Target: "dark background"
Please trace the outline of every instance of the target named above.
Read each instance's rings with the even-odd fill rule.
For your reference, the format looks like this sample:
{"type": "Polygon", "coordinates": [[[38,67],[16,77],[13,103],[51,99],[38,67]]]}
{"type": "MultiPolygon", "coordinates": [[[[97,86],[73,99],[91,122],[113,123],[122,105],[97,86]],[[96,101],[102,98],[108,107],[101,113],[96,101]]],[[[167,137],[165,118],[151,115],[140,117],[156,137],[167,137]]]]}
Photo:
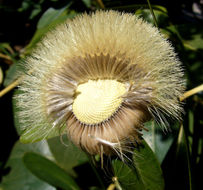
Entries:
{"type": "MultiPolygon", "coordinates": [[[[178,55],[184,66],[185,72],[185,76],[187,79],[187,90],[191,89],[203,83],[203,67],[202,63],[203,53],[203,9],[202,11],[203,3],[198,0],[175,0],[165,1],[151,0],[151,5],[160,5],[166,8],[168,12],[168,16],[156,14],[161,33],[163,31],[168,34],[169,39],[175,48],[178,55]],[[173,26],[175,26],[176,31],[173,31],[173,26]]],[[[9,78],[13,76],[7,76],[12,65],[17,64],[20,59],[30,53],[25,51],[26,47],[30,42],[36,30],[38,21],[46,10],[51,7],[59,9],[65,6],[70,1],[64,0],[0,0],[0,53],[8,57],[0,56],[0,66],[3,73],[3,80],[1,84],[0,89],[4,89],[9,83],[9,78]],[[12,50],[3,45],[7,43],[12,50]]],[[[186,144],[189,149],[189,159],[191,170],[193,189],[202,189],[201,176],[203,159],[202,155],[203,117],[202,119],[203,111],[202,107],[203,101],[203,93],[201,92],[187,99],[185,103],[185,114],[183,117],[183,121],[186,137],[186,144]],[[193,122],[191,131],[189,126],[193,122]]],[[[9,157],[11,151],[14,144],[19,138],[18,134],[15,127],[12,102],[13,90],[0,98],[1,119],[0,122],[0,180],[9,173],[11,168],[6,167],[6,163],[9,157]]],[[[183,190],[190,189],[188,180],[187,167],[186,158],[180,154],[179,157],[175,157],[176,153],[176,142],[175,139],[162,165],[166,183],[166,189],[179,189],[183,190]]],[[[143,12],[142,16],[151,23],[147,1],[141,0],[137,1],[129,0],[116,0],[112,1],[108,0],[103,0],[106,9],[112,9],[134,13],[138,10],[143,10],[148,9],[147,13],[143,12]]],[[[90,7],[81,0],[74,0],[69,8],[69,12],[73,11],[77,14],[85,12],[90,12],[100,8],[97,1],[92,0],[90,7]]]]}

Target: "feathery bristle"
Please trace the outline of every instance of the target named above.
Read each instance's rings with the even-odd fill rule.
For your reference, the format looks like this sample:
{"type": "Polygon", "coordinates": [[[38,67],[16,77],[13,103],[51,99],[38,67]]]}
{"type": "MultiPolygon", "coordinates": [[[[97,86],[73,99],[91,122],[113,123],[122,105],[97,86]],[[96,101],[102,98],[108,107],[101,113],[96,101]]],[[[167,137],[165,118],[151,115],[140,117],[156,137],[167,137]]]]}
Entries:
{"type": "MultiPolygon", "coordinates": [[[[76,18],[72,21],[68,21],[62,24],[48,34],[38,46],[33,53],[27,60],[27,68],[32,70],[31,74],[26,73],[24,80],[20,87],[22,94],[17,95],[20,121],[23,129],[36,129],[40,127],[42,136],[47,134],[56,128],[60,129],[63,125],[67,125],[67,131],[68,135],[73,142],[84,150],[91,154],[101,153],[101,147],[104,154],[111,154],[113,150],[116,153],[121,145],[120,153],[125,146],[125,141],[139,141],[143,123],[152,118],[153,118],[165,127],[167,123],[165,116],[180,120],[183,109],[177,98],[182,95],[184,88],[183,72],[180,64],[173,49],[168,41],[164,39],[157,29],[146,23],[141,19],[131,14],[120,13],[115,11],[98,11],[90,15],[84,14],[76,18]],[[114,100],[114,97],[107,97],[108,101],[101,98],[100,108],[95,108],[99,113],[90,112],[86,113],[88,105],[95,101],[87,98],[81,103],[77,99],[79,91],[83,97],[84,91],[77,90],[82,86],[91,82],[98,83],[98,81],[112,81],[118,84],[113,91],[121,97],[115,96],[120,101],[114,100]],[[119,91],[119,86],[125,87],[121,94],[119,91]],[[85,115],[85,119],[82,119],[77,113],[85,115]],[[112,102],[117,101],[116,106],[112,108],[112,102]],[[107,113],[105,116],[98,118],[103,113],[107,113]]],[[[104,96],[108,95],[108,90],[104,96]]]]}

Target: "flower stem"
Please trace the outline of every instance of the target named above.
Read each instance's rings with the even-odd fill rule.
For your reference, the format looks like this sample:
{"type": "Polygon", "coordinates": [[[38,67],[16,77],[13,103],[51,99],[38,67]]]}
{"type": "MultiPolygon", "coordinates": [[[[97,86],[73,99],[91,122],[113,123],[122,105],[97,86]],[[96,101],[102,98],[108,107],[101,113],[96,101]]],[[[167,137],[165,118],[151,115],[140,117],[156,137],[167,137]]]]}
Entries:
{"type": "MultiPolygon", "coordinates": [[[[5,88],[1,91],[0,92],[0,98],[12,90],[16,87],[23,81],[24,75],[21,76],[13,82],[10,84],[5,88]]],[[[31,74],[33,71],[33,69],[30,69],[28,72],[28,74],[31,74]]]]}
{"type": "Polygon", "coordinates": [[[19,85],[22,80],[23,77],[21,77],[19,78],[13,82],[1,91],[0,92],[0,97],[4,96],[4,95],[13,89],[18,85],[19,85]]]}
{"type": "Polygon", "coordinates": [[[182,101],[191,96],[199,92],[203,91],[203,84],[190,90],[184,93],[183,96],[180,97],[180,101],[182,101]]]}
{"type": "Polygon", "coordinates": [[[121,187],[119,182],[118,181],[117,177],[113,177],[113,179],[112,179],[114,183],[117,190],[122,190],[122,187],[121,187]]]}
{"type": "Polygon", "coordinates": [[[12,59],[7,55],[3,55],[5,54],[0,53],[0,58],[6,59],[7,60],[12,61],[12,59]]]}
{"type": "Polygon", "coordinates": [[[115,184],[110,184],[107,189],[108,190],[114,190],[116,188],[115,184]]]}
{"type": "Polygon", "coordinates": [[[156,27],[158,28],[158,24],[153,10],[151,6],[151,4],[149,0],[147,0],[148,5],[150,9],[151,14],[152,14],[154,22],[156,27]]]}
{"type": "Polygon", "coordinates": [[[99,5],[102,9],[105,9],[105,7],[102,0],[97,0],[97,1],[99,5]]]}

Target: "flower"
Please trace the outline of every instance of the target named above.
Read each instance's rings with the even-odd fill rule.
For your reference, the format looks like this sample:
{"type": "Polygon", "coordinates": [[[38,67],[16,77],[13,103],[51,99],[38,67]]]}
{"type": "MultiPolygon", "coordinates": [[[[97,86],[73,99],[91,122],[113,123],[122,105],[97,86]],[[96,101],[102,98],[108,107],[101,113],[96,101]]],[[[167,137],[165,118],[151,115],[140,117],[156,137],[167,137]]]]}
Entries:
{"type": "Polygon", "coordinates": [[[134,15],[112,11],[98,11],[90,15],[84,14],[71,21],[69,20],[57,27],[52,31],[48,33],[31,55],[27,59],[26,69],[33,71],[30,73],[26,73],[23,82],[20,86],[21,94],[17,95],[18,107],[20,108],[19,115],[21,126],[28,131],[40,128],[42,137],[47,135],[57,128],[59,130],[65,126],[65,130],[72,142],[82,149],[90,154],[104,154],[109,155],[113,153],[122,153],[122,151],[128,151],[128,144],[131,143],[139,142],[144,123],[150,119],[154,119],[166,127],[167,123],[166,117],[177,119],[181,119],[182,107],[177,98],[184,92],[184,84],[182,68],[171,45],[160,33],[157,29],[134,15]]]}

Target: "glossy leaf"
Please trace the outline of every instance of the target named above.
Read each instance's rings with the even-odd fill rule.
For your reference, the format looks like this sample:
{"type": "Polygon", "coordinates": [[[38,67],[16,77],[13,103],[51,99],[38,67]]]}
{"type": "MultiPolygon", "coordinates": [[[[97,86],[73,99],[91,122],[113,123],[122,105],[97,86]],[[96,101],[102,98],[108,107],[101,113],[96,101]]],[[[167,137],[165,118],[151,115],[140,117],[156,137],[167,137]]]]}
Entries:
{"type": "Polygon", "coordinates": [[[112,164],[114,171],[114,173],[115,177],[113,181],[118,180],[117,185],[122,186],[120,187],[124,190],[143,190],[145,189],[143,184],[142,183],[139,179],[135,172],[128,166],[121,161],[119,160],[113,160],[112,164]]]}
{"type": "Polygon", "coordinates": [[[91,6],[91,0],[82,0],[83,2],[86,6],[86,7],[90,8],[91,6]]]}
{"type": "Polygon", "coordinates": [[[38,22],[37,27],[37,29],[33,37],[32,38],[31,42],[29,44],[26,48],[26,53],[28,54],[31,50],[42,38],[45,34],[57,25],[61,23],[67,19],[67,18],[71,18],[75,16],[75,12],[69,12],[69,14],[67,14],[67,11],[70,6],[72,3],[72,1],[71,1],[64,7],[60,9],[55,9],[51,7],[44,13],[38,22]]]}
{"type": "Polygon", "coordinates": [[[2,182],[0,186],[0,189],[7,190],[55,190],[57,189],[44,182],[35,177],[25,166],[22,160],[24,154],[29,151],[35,152],[43,155],[48,157],[52,157],[51,153],[47,144],[46,141],[42,141],[37,143],[31,144],[23,144],[19,142],[17,142],[13,148],[10,156],[6,164],[5,169],[9,171],[8,174],[3,177],[2,182]]]}
{"type": "MultiPolygon", "coordinates": [[[[20,141],[23,143],[31,143],[36,142],[47,139],[52,138],[58,136],[60,136],[60,133],[58,128],[54,128],[48,133],[50,134],[43,133],[42,134],[40,129],[44,126],[40,126],[42,127],[28,129],[24,131],[20,137],[20,141]]],[[[65,127],[66,126],[64,126],[63,129],[61,129],[62,132],[65,127]]]]}
{"type": "Polygon", "coordinates": [[[76,177],[78,175],[74,172],[73,168],[82,164],[83,164],[88,161],[88,158],[85,153],[78,148],[74,145],[67,139],[67,135],[64,135],[62,139],[59,137],[52,138],[48,140],[48,144],[51,151],[58,165],[65,170],[71,175],[76,177]]]}
{"type": "Polygon", "coordinates": [[[155,154],[160,164],[161,163],[162,163],[171,146],[175,139],[175,137],[174,133],[176,132],[177,126],[174,126],[172,130],[174,132],[165,132],[154,122],[153,121],[145,123],[145,127],[150,131],[143,131],[143,137],[155,154]]]}
{"type": "Polygon", "coordinates": [[[59,167],[53,162],[47,159],[46,158],[34,153],[26,153],[23,158],[24,163],[27,168],[36,176],[40,179],[41,179],[54,186],[57,187],[61,188],[65,190],[76,190],[80,189],[72,177],[69,176],[64,170],[59,167]]]}
{"type": "Polygon", "coordinates": [[[135,149],[133,157],[134,165],[137,172],[146,189],[152,190],[157,189],[155,190],[160,190],[164,189],[164,182],[162,173],[159,162],[158,161],[152,150],[150,148],[145,141],[142,141],[142,143],[139,147],[135,149]]]}
{"type": "Polygon", "coordinates": [[[202,37],[203,29],[201,25],[196,25],[193,23],[189,23],[185,24],[181,24],[176,26],[175,29],[171,27],[174,32],[178,32],[182,39],[184,44],[186,44],[186,48],[187,47],[193,50],[198,50],[202,51],[203,47],[203,39],[202,37]],[[174,31],[175,30],[177,31],[174,31]]]}
{"type": "Polygon", "coordinates": [[[51,23],[52,22],[58,19],[63,13],[67,7],[61,8],[63,9],[58,9],[58,10],[51,7],[51,8],[48,9],[43,15],[38,22],[37,27],[37,29],[40,29],[50,25],[51,23]]]}
{"type": "MultiPolygon", "coordinates": [[[[12,99],[13,113],[14,125],[17,132],[19,136],[24,132],[21,130],[21,129],[19,121],[19,117],[18,117],[17,113],[19,110],[19,108],[17,106],[17,102],[15,98],[12,99]]],[[[22,92],[19,91],[21,90],[15,90],[14,92],[14,96],[22,92]]]]}
{"type": "Polygon", "coordinates": [[[15,63],[11,65],[8,70],[6,74],[6,76],[3,84],[5,85],[3,86],[8,86],[10,84],[16,79],[19,77],[18,73],[17,69],[18,71],[17,64],[18,63],[15,63]]]}
{"type": "MultiPolygon", "coordinates": [[[[49,139],[54,137],[59,136],[61,135],[58,128],[53,128],[48,134],[46,133],[41,133],[41,129],[43,128],[43,125],[42,125],[37,128],[28,128],[24,130],[22,130],[21,125],[19,121],[19,117],[17,113],[19,110],[19,109],[16,104],[16,100],[14,97],[12,101],[13,106],[14,120],[15,127],[17,132],[20,136],[20,141],[23,143],[30,143],[37,142],[42,140],[49,139]]],[[[15,95],[21,93],[20,90],[16,90],[14,94],[15,95]]],[[[66,126],[64,124],[64,126],[61,130],[62,133],[66,126]]]]}
{"type": "Polygon", "coordinates": [[[177,185],[179,184],[181,188],[181,186],[185,189],[192,189],[192,183],[191,174],[190,163],[189,156],[188,147],[187,143],[183,126],[181,126],[180,129],[177,142],[176,155],[175,162],[176,168],[176,172],[175,176],[177,176],[184,172],[184,176],[181,176],[179,180],[177,185]],[[182,182],[182,186],[181,184],[182,182]],[[185,184],[185,188],[184,186],[185,184]]]}
{"type": "MultiPolygon", "coordinates": [[[[160,27],[164,27],[168,25],[169,23],[168,15],[165,13],[167,13],[166,10],[164,11],[163,12],[164,8],[160,9],[156,9],[156,10],[154,9],[153,11],[155,15],[157,22],[158,26],[160,27]]],[[[146,21],[152,24],[154,24],[154,20],[152,15],[149,9],[139,9],[136,11],[136,15],[137,15],[141,17],[146,21]]],[[[161,7],[160,5],[159,7],[161,7]]]]}
{"type": "Polygon", "coordinates": [[[19,77],[19,72],[21,68],[19,67],[18,66],[18,62],[16,57],[18,56],[18,53],[15,52],[8,43],[0,43],[0,55],[7,57],[6,59],[8,64],[10,64],[10,67],[6,70],[5,74],[5,78],[4,79],[3,84],[5,87],[12,83],[13,81],[19,77]]]}
{"type": "Polygon", "coordinates": [[[156,158],[153,152],[144,140],[143,140],[141,145],[137,148],[134,151],[133,159],[132,163],[128,166],[123,163],[119,160],[113,161],[113,166],[115,174],[122,189],[131,190],[162,190],[164,189],[164,182],[161,169],[157,159],[156,158]]]}
{"type": "Polygon", "coordinates": [[[183,126],[180,126],[178,135],[176,143],[174,143],[172,147],[162,165],[163,170],[167,189],[178,189],[191,190],[192,188],[192,182],[190,166],[189,154],[188,150],[188,146],[183,126]]]}

